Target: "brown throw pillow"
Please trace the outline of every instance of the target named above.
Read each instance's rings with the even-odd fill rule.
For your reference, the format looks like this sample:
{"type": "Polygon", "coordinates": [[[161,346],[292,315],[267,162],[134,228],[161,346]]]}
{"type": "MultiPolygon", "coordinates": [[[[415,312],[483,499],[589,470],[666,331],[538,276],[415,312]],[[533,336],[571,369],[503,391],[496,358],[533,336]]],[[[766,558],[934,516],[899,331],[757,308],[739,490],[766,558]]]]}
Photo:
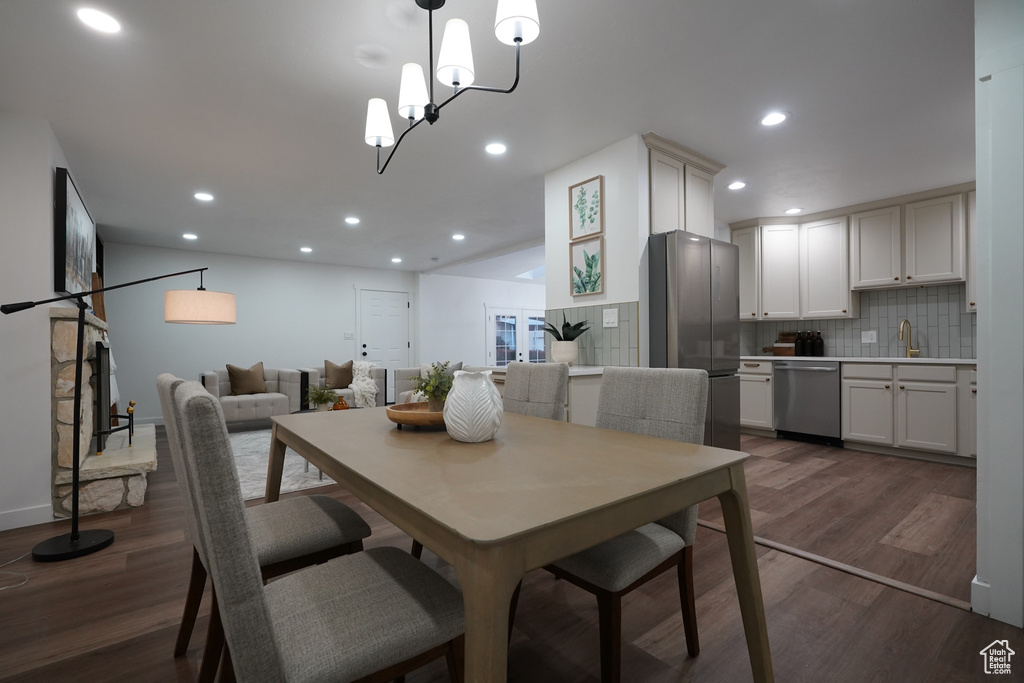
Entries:
{"type": "Polygon", "coordinates": [[[252,394],[267,393],[264,375],[263,363],[260,362],[247,369],[227,364],[226,367],[228,372],[231,391],[233,396],[252,394]]]}
{"type": "Polygon", "coordinates": [[[325,359],[325,368],[326,372],[325,383],[326,388],[333,389],[346,389],[352,384],[353,378],[353,361],[351,360],[340,365],[335,364],[325,359]]]}

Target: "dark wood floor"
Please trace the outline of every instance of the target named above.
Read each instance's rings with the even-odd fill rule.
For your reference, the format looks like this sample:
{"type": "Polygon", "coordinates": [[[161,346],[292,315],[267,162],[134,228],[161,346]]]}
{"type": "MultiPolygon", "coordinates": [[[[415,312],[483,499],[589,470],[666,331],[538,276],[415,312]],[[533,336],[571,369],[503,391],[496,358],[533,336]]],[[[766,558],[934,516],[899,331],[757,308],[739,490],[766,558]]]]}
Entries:
{"type": "MultiPolygon", "coordinates": [[[[185,538],[183,512],[162,430],[158,430],[159,470],[151,475],[145,507],[87,518],[82,528],[110,528],[118,534],[114,546],[95,555],[59,564],[37,564],[26,557],[4,569],[28,575],[27,584],[0,592],[0,681],[190,681],[196,677],[209,607],[205,604],[186,659],[171,657],[192,552],[185,538]]],[[[754,437],[744,437],[753,520],[757,535],[966,600],[974,570],[974,470],[754,437]]],[[[1011,648],[1024,653],[1022,630],[772,550],[757,549],[777,681],[984,681],[979,651],[995,639],[1009,639],[1011,648]]],[[[695,580],[702,652],[696,659],[686,657],[675,583],[669,574],[628,595],[623,606],[623,681],[736,681],[751,680],[724,535],[701,526],[695,550],[695,580]]],[[[526,576],[509,657],[509,681],[596,681],[598,676],[596,604],[590,596],[540,571],[526,576]]],[[[64,522],[0,533],[0,564],[29,551],[36,542],[67,530],[64,522]]],[[[368,546],[391,544],[408,547],[408,537],[335,485],[324,490],[354,506],[374,528],[368,546]]],[[[408,677],[409,683],[447,680],[443,664],[435,663],[408,677]]],[[[703,503],[700,517],[713,522],[721,520],[717,503],[703,503]]],[[[451,571],[427,551],[423,559],[443,572],[451,571]]],[[[16,578],[0,575],[0,587],[19,582],[16,578]]]]}

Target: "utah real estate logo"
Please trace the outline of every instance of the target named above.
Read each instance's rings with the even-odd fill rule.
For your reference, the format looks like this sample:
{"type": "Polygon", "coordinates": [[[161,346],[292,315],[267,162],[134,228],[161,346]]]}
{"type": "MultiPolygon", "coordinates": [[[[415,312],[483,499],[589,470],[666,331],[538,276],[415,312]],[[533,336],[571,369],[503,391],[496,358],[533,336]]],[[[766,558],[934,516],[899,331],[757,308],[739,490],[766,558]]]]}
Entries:
{"type": "Polygon", "coordinates": [[[1015,653],[1009,646],[1008,640],[996,640],[980,651],[980,655],[984,658],[984,674],[1011,674],[1011,666],[1010,659],[1015,653]]]}

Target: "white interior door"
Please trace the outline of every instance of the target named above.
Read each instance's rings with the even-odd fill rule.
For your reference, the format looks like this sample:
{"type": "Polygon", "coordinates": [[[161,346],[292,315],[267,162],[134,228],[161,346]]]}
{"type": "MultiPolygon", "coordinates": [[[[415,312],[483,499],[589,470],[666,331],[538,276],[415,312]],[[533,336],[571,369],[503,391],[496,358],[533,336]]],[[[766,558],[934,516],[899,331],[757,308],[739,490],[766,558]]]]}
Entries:
{"type": "Polygon", "coordinates": [[[410,367],[409,296],[407,292],[399,292],[368,290],[360,290],[360,322],[358,358],[372,362],[389,370],[387,389],[389,398],[394,398],[394,369],[410,367]]]}
{"type": "Polygon", "coordinates": [[[487,307],[487,330],[486,334],[487,346],[487,364],[502,367],[511,362],[545,362],[544,329],[544,311],[503,307],[487,307]]]}

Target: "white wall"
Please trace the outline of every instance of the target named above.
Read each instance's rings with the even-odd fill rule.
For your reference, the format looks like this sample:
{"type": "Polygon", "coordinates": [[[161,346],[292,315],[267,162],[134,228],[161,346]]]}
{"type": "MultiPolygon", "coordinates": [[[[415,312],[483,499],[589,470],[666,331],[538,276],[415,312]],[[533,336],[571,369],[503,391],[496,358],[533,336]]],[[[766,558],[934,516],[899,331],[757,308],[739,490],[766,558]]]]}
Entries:
{"type": "Polygon", "coordinates": [[[160,407],[155,388],[156,376],[165,371],[189,379],[197,379],[201,371],[223,368],[226,363],[247,367],[261,360],[266,367],[296,368],[321,364],[326,358],[339,363],[356,357],[359,340],[357,288],[410,292],[411,312],[412,358],[416,351],[416,273],[355,268],[106,243],[104,284],[114,284],[201,267],[209,267],[203,278],[208,290],[232,292],[237,296],[237,325],[218,326],[166,324],[163,320],[163,292],[168,289],[193,289],[199,285],[198,274],[183,276],[105,293],[105,300],[113,358],[117,365],[117,381],[122,404],[135,399],[137,420],[160,421],[160,407]],[[355,332],[355,340],[344,340],[345,332],[355,332]]]}
{"type": "MultiPolygon", "coordinates": [[[[48,305],[0,317],[0,440],[0,530],[46,522],[52,519],[50,490],[51,468],[51,420],[48,305]]],[[[47,122],[0,112],[0,240],[5,245],[0,255],[0,298],[6,303],[53,298],[53,225],[54,167],[68,165],[47,122]]]]}
{"type": "Polygon", "coordinates": [[[608,302],[638,301],[640,297],[639,272],[640,257],[649,231],[649,201],[647,174],[648,151],[640,135],[634,135],[547,174],[545,178],[545,219],[546,309],[593,305],[608,302]],[[569,265],[569,187],[598,175],[604,175],[604,293],[573,297],[570,292],[569,265]]]}
{"type": "Polygon", "coordinates": [[[419,362],[449,361],[462,361],[467,365],[489,365],[493,363],[485,357],[487,341],[486,336],[485,306],[545,310],[545,286],[541,285],[432,274],[421,276],[419,280],[420,304],[419,326],[421,339],[419,362]]]}
{"type": "Polygon", "coordinates": [[[1024,383],[1024,189],[1024,4],[1017,0],[978,0],[975,4],[977,217],[978,327],[978,468],[977,575],[972,586],[972,610],[1019,627],[1024,625],[1024,383]]]}

